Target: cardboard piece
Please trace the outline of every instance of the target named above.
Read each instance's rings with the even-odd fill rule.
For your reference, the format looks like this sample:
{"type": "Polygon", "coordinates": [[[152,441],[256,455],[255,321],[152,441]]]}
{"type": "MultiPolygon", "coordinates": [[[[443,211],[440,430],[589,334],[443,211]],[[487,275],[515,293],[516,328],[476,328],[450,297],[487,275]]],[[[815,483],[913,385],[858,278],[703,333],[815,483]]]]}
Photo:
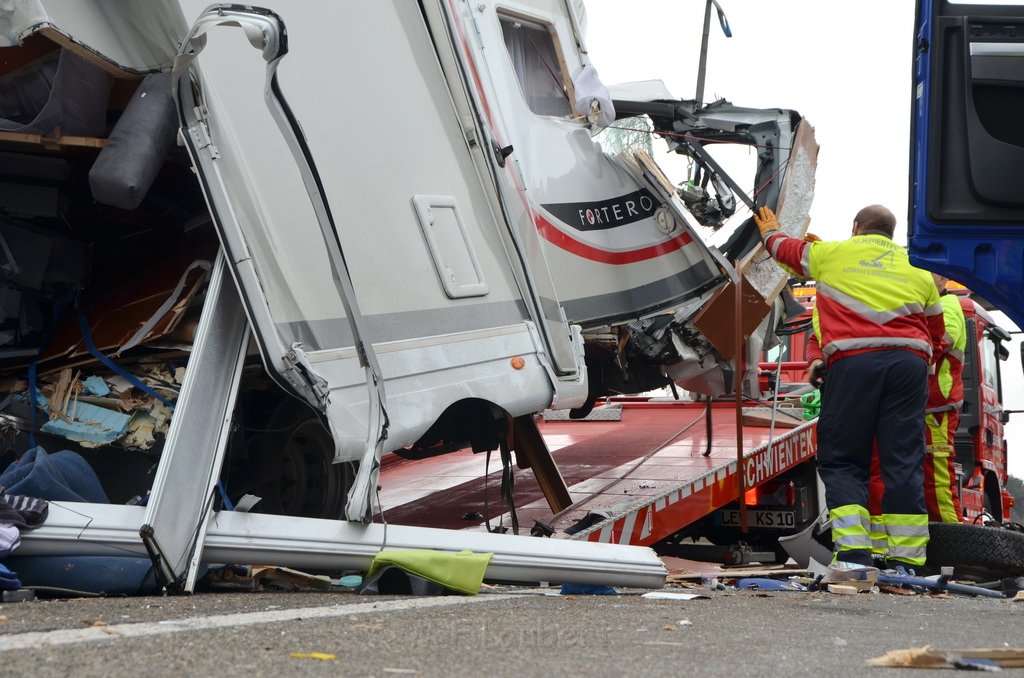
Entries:
{"type": "MultiPolygon", "coordinates": [[[[717,290],[692,320],[693,324],[725,359],[732,360],[735,354],[735,286],[731,281],[717,290]]],[[[770,306],[745,276],[742,280],[742,295],[741,328],[745,341],[768,314],[770,306]]]]}

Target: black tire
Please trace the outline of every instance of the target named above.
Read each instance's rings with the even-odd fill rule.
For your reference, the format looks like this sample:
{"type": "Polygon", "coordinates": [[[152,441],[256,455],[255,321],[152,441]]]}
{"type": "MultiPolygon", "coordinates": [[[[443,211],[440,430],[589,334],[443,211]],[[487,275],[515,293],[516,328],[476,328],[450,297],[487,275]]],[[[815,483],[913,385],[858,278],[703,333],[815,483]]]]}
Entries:
{"type": "Polygon", "coordinates": [[[1024,575],[1024,534],[1000,528],[956,523],[939,523],[933,522],[929,524],[930,537],[927,552],[927,565],[931,568],[950,566],[975,570],[984,570],[1014,576],[1024,575]]]}
{"type": "Polygon", "coordinates": [[[274,432],[260,441],[256,457],[265,478],[263,484],[252,492],[263,498],[253,510],[257,512],[306,517],[336,519],[343,515],[348,492],[354,479],[354,464],[333,464],[334,444],[330,434],[315,414],[303,405],[286,400],[270,416],[267,428],[274,432]]]}

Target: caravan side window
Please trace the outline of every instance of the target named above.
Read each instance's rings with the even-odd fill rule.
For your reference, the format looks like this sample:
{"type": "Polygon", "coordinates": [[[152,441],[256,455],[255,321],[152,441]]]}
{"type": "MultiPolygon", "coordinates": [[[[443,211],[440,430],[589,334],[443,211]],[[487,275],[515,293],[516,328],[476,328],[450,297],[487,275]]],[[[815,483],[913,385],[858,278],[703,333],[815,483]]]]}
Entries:
{"type": "Polygon", "coordinates": [[[552,29],[546,26],[521,19],[507,16],[499,16],[504,39],[514,70],[529,108],[536,114],[566,117],[573,115],[571,82],[567,79],[563,61],[557,49],[552,29]]]}

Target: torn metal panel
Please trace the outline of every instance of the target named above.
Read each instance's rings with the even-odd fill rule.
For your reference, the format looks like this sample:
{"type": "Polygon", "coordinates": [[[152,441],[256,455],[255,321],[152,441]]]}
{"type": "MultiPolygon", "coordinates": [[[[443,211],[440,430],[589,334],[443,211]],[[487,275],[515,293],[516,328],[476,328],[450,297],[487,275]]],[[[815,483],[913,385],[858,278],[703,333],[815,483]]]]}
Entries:
{"type": "Polygon", "coordinates": [[[212,506],[213,492],[227,445],[245,355],[250,335],[240,300],[227,272],[224,257],[218,256],[193,349],[178,400],[177,410],[170,426],[148,502],[141,533],[162,581],[168,585],[176,584],[190,572],[189,589],[194,581],[193,553],[203,541],[204,527],[212,506]]]}
{"type": "MultiPolygon", "coordinates": [[[[649,98],[658,96],[657,90],[634,87],[613,88],[614,93],[632,93],[645,97],[641,100],[621,100],[616,98],[614,102],[619,117],[646,115],[653,121],[657,132],[661,132],[671,150],[693,159],[697,172],[691,181],[699,190],[692,195],[682,190],[681,195],[693,215],[701,224],[714,228],[720,228],[733,213],[737,198],[748,205],[776,205],[800,116],[795,111],[780,109],[759,109],[736,106],[723,99],[703,106],[692,100],[649,98]],[[738,184],[721,169],[705,148],[718,143],[745,145],[757,149],[758,159],[753,195],[746,196],[738,184]]],[[[748,227],[738,231],[723,248],[731,260],[740,260],[758,243],[748,227]]]]}
{"type": "MultiPolygon", "coordinates": [[[[814,136],[814,128],[806,121],[802,121],[798,127],[789,156],[776,208],[776,213],[783,233],[800,239],[806,234],[810,221],[810,211],[814,196],[816,163],[819,147],[814,136]]],[[[767,302],[771,303],[784,287],[789,276],[762,248],[743,268],[743,274],[767,302]]]]}

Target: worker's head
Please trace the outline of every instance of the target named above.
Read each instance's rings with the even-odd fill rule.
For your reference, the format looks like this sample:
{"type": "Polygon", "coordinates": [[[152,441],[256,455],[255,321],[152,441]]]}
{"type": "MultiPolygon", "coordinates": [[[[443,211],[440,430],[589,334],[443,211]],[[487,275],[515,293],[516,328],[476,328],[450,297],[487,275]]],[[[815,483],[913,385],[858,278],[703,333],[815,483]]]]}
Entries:
{"type": "Polygon", "coordinates": [[[945,289],[946,284],[950,279],[937,273],[932,272],[931,274],[938,291],[943,292],[945,289]]]}
{"type": "Polygon", "coordinates": [[[878,204],[865,207],[858,212],[854,220],[853,229],[853,235],[860,235],[868,233],[881,233],[891,238],[894,233],[896,222],[895,215],[887,208],[878,204]]]}

